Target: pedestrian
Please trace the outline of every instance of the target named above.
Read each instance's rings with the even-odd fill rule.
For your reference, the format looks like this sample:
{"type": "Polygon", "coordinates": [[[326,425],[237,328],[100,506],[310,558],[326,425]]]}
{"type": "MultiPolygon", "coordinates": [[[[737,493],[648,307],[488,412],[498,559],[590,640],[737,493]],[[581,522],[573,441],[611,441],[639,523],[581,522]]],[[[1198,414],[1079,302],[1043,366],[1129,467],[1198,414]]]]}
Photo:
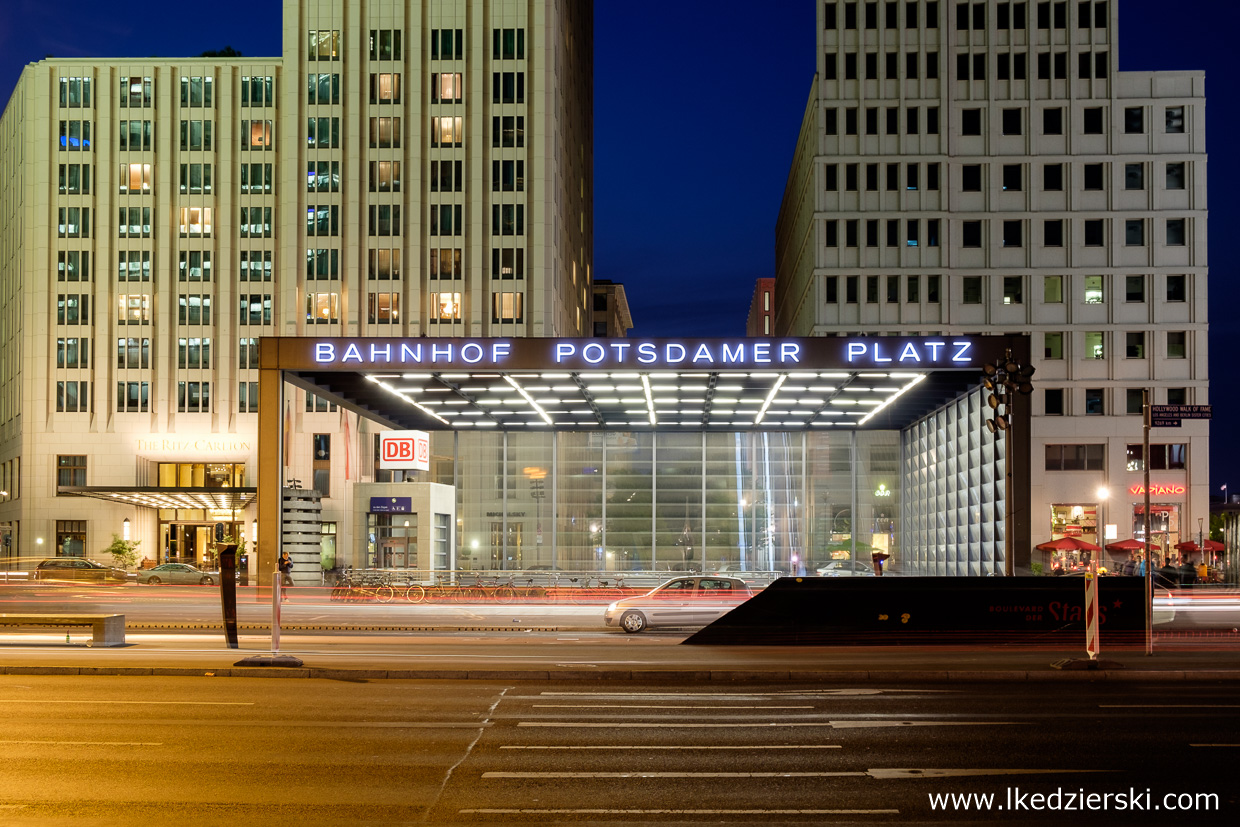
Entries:
{"type": "Polygon", "coordinates": [[[1123,576],[1132,576],[1135,570],[1135,563],[1133,554],[1129,552],[1129,556],[1119,565],[1119,573],[1123,576]]]}
{"type": "MultiPolygon", "coordinates": [[[[291,572],[293,568],[293,563],[290,558],[288,552],[284,551],[278,561],[278,568],[282,575],[282,585],[286,587],[292,587],[294,584],[291,576],[291,572]]],[[[287,596],[282,596],[282,599],[287,599],[287,596]]]]}
{"type": "Polygon", "coordinates": [[[1156,584],[1163,588],[1171,588],[1178,587],[1180,579],[1179,572],[1169,555],[1163,566],[1155,571],[1156,584]]]}

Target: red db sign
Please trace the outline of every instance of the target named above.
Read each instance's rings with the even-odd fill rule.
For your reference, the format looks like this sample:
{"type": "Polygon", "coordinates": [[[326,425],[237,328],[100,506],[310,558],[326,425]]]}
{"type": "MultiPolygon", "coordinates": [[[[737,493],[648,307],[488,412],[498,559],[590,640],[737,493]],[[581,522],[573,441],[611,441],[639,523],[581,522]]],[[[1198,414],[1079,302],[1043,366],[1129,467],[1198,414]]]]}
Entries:
{"type": "Polygon", "coordinates": [[[410,469],[419,470],[429,470],[429,433],[422,431],[389,431],[380,434],[380,468],[386,470],[410,469]]]}

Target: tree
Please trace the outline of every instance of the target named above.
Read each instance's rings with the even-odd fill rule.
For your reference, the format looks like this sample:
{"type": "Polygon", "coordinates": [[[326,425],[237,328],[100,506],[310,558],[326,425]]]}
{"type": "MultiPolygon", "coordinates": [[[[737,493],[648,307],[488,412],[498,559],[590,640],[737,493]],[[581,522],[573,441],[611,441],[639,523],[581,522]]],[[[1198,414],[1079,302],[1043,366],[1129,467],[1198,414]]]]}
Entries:
{"type": "Polygon", "coordinates": [[[211,50],[203,52],[199,57],[218,58],[226,58],[243,57],[242,53],[233,48],[230,44],[219,50],[211,50]]]}
{"type": "Polygon", "coordinates": [[[141,541],[133,541],[125,540],[114,533],[112,537],[112,543],[104,549],[104,553],[110,554],[115,565],[124,568],[130,568],[136,565],[140,557],[138,550],[141,541]]]}

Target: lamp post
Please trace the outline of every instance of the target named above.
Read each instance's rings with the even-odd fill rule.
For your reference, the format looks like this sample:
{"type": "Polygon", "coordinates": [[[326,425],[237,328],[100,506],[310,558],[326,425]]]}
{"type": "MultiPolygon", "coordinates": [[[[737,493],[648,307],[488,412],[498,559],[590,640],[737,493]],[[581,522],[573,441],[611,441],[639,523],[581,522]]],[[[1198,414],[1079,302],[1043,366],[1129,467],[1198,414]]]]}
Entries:
{"type": "MultiPolygon", "coordinates": [[[[995,413],[993,418],[984,420],[988,431],[997,438],[1004,437],[1011,426],[1013,417],[1013,407],[1017,394],[1027,396],[1034,390],[1030,380],[1036,368],[1015,361],[1009,348],[1003,359],[982,365],[983,374],[982,383],[984,388],[990,392],[986,399],[987,404],[995,413]]],[[[1004,575],[1014,576],[1014,527],[1012,517],[1014,447],[1011,438],[1004,438],[1005,460],[1004,517],[1004,575]]]]}
{"type": "MultiPolygon", "coordinates": [[[[1105,550],[1106,533],[1105,513],[1104,509],[1109,497],[1109,491],[1106,486],[1102,486],[1097,489],[1096,493],[1099,500],[1098,509],[1096,517],[1096,535],[1098,539],[1098,545],[1105,550]]],[[[1095,561],[1095,571],[1097,566],[1097,561],[1095,561]]],[[[1101,552],[1099,552],[1099,559],[1101,556],[1101,552]]]]}

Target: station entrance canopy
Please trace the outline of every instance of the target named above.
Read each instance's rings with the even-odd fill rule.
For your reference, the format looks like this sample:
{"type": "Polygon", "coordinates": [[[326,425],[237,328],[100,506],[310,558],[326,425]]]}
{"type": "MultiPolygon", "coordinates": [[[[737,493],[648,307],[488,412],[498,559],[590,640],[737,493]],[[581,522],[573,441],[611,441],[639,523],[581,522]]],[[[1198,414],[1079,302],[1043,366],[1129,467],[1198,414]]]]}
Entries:
{"type": "Polygon", "coordinates": [[[790,339],[599,339],[263,338],[260,366],[281,371],[286,381],[393,428],[427,430],[639,430],[643,429],[788,430],[847,428],[899,429],[978,385],[982,364],[1003,358],[1010,351],[1027,360],[1028,340],[1023,337],[846,337],[790,339]]]}

